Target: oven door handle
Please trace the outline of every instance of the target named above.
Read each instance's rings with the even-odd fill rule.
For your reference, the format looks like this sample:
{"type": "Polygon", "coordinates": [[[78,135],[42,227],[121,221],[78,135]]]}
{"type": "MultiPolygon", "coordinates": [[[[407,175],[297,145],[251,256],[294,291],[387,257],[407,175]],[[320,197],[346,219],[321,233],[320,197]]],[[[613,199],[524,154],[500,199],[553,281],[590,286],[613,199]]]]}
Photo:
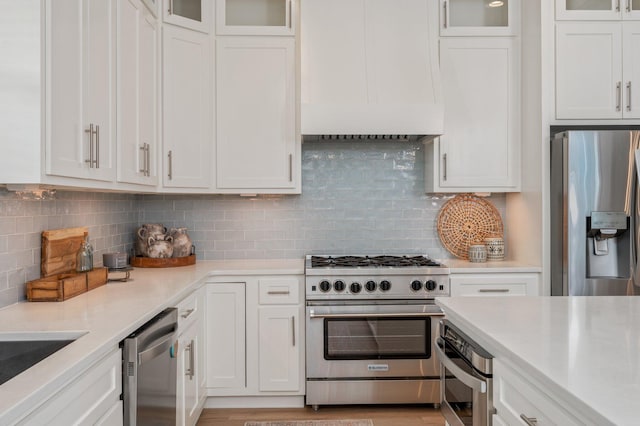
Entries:
{"type": "Polygon", "coordinates": [[[470,375],[455,364],[453,362],[445,353],[438,344],[434,345],[434,349],[440,361],[446,368],[452,372],[455,377],[467,386],[478,392],[483,393],[487,393],[487,386],[486,382],[470,375]]]}
{"type": "Polygon", "coordinates": [[[428,313],[377,313],[373,314],[369,313],[335,314],[316,314],[312,309],[309,313],[309,319],[320,318],[361,318],[384,317],[388,318],[413,317],[443,317],[444,313],[440,312],[428,313]]]}

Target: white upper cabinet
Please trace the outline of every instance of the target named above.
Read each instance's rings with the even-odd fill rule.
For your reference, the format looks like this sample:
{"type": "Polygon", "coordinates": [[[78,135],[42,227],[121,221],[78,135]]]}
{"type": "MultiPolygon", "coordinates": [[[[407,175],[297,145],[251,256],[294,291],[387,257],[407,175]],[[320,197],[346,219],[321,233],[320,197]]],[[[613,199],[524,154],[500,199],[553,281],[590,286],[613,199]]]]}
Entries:
{"type": "Polygon", "coordinates": [[[163,21],[175,25],[206,33],[211,32],[211,21],[213,0],[164,0],[163,13],[163,21]]]}
{"type": "Polygon", "coordinates": [[[293,36],[295,32],[295,17],[297,13],[295,9],[296,0],[216,0],[216,33],[222,35],[278,35],[293,36]]]}
{"type": "Polygon", "coordinates": [[[114,181],[116,172],[115,160],[116,88],[116,3],[102,0],[49,0],[46,4],[46,90],[46,173],[51,175],[108,181],[114,181]]]}
{"type": "Polygon", "coordinates": [[[492,36],[518,35],[520,26],[520,0],[504,0],[500,1],[486,0],[440,0],[440,36],[472,36],[477,35],[492,36]]]}
{"type": "Polygon", "coordinates": [[[295,45],[294,38],[278,37],[238,37],[230,36],[217,38],[216,59],[216,121],[217,128],[216,147],[217,189],[234,191],[289,192],[300,190],[300,139],[296,132],[295,45]]]}
{"type": "Polygon", "coordinates": [[[163,186],[174,188],[209,188],[213,141],[212,132],[212,71],[211,62],[213,54],[209,36],[201,33],[174,26],[166,25],[162,28],[163,40],[163,186]]]}
{"type": "Polygon", "coordinates": [[[617,20],[621,19],[630,20],[640,20],[640,0],[556,0],[556,19],[561,20],[617,20]]]}
{"type": "Polygon", "coordinates": [[[640,42],[640,23],[632,22],[558,22],[556,26],[556,119],[615,119],[640,117],[639,93],[640,83],[640,55],[638,47],[640,42]]]}
{"type": "Polygon", "coordinates": [[[138,184],[157,185],[157,170],[156,163],[158,148],[158,124],[159,98],[158,94],[159,74],[159,36],[157,21],[140,0],[118,0],[118,92],[117,96],[118,108],[117,117],[118,181],[138,184]]]}
{"type": "Polygon", "coordinates": [[[443,94],[445,102],[445,132],[439,139],[427,144],[425,185],[427,192],[461,192],[476,191],[499,192],[518,191],[520,186],[520,60],[518,40],[510,37],[504,38],[471,38],[453,37],[440,39],[440,47],[443,94]]]}

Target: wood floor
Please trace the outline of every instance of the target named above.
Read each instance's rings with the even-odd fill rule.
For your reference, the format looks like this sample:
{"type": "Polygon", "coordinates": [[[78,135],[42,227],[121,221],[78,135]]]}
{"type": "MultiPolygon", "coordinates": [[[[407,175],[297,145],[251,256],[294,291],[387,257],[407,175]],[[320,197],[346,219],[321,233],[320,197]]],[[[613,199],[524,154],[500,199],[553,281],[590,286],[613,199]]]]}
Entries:
{"type": "Polygon", "coordinates": [[[317,412],[308,406],[304,408],[272,409],[205,409],[196,426],[243,426],[245,421],[307,420],[312,419],[371,419],[375,426],[442,426],[446,423],[439,411],[430,406],[398,405],[381,405],[377,406],[323,406],[317,412]]]}

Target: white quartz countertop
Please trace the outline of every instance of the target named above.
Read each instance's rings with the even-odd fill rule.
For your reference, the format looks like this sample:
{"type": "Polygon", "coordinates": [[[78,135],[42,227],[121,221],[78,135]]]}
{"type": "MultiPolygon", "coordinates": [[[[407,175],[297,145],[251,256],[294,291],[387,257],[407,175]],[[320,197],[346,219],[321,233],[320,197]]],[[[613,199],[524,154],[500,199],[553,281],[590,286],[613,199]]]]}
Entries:
{"type": "Polygon", "coordinates": [[[467,260],[459,259],[443,259],[442,263],[449,267],[452,274],[465,274],[488,273],[541,273],[542,267],[529,264],[525,262],[512,260],[495,261],[491,261],[479,263],[474,263],[467,260]]]}
{"type": "Polygon", "coordinates": [[[438,298],[436,303],[443,308],[447,317],[497,358],[507,359],[573,408],[575,412],[593,420],[595,424],[637,425],[640,421],[638,405],[640,398],[640,297],[604,296],[592,297],[528,297],[438,298]]]}
{"type": "Polygon", "coordinates": [[[23,302],[0,309],[0,340],[11,340],[12,336],[22,337],[31,333],[66,332],[80,332],[84,335],[54,354],[0,386],[0,424],[9,425],[58,390],[81,370],[86,368],[116,347],[121,340],[165,308],[174,305],[203,284],[209,277],[239,275],[299,275],[304,273],[304,259],[289,260],[255,260],[201,261],[191,266],[171,268],[135,268],[131,273],[132,280],[128,282],[112,282],[63,302],[23,302]]]}

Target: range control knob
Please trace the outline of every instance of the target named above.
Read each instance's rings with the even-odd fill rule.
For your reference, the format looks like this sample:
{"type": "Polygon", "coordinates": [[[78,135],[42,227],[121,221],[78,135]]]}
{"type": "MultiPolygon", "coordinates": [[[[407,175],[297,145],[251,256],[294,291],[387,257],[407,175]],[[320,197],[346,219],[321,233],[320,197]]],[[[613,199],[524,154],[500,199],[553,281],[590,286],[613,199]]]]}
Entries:
{"type": "Polygon", "coordinates": [[[351,282],[350,289],[351,293],[357,294],[357,293],[361,292],[362,288],[362,286],[361,284],[357,282],[353,282],[352,284],[351,282]]]}
{"type": "Polygon", "coordinates": [[[418,291],[422,289],[422,282],[418,280],[413,280],[411,283],[411,289],[414,291],[418,291]]]}
{"type": "Polygon", "coordinates": [[[380,283],[380,287],[381,291],[388,291],[391,287],[391,282],[387,280],[382,280],[380,283]]]}
{"type": "Polygon", "coordinates": [[[435,290],[437,287],[437,283],[433,280],[428,280],[427,282],[426,280],[425,286],[426,290],[431,291],[435,290]]]}
{"type": "Polygon", "coordinates": [[[375,281],[371,280],[370,280],[366,282],[365,287],[368,292],[372,292],[376,290],[377,285],[375,281]]]}
{"type": "Polygon", "coordinates": [[[345,285],[344,281],[340,280],[338,280],[334,282],[333,286],[335,291],[340,292],[344,291],[345,287],[345,285]]]}
{"type": "Polygon", "coordinates": [[[319,287],[322,292],[326,292],[330,290],[331,288],[331,284],[329,281],[325,280],[324,280],[319,283],[319,287]]]}

